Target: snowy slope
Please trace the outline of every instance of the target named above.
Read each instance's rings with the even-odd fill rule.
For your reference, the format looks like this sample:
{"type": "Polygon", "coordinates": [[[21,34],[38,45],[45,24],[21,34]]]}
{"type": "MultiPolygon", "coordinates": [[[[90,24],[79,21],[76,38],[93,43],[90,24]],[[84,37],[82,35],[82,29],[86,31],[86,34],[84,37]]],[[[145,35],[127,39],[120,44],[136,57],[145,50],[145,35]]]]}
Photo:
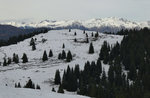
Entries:
{"type": "Polygon", "coordinates": [[[111,32],[109,31],[115,32],[122,29],[130,29],[137,28],[150,27],[150,26],[149,22],[135,22],[129,21],[125,19],[121,18],[109,17],[110,18],[106,18],[100,19],[102,18],[95,19],[83,20],[85,21],[81,20],[70,20],[56,21],[52,21],[46,20],[39,22],[33,22],[35,23],[31,22],[32,23],[28,22],[27,23],[25,22],[16,22],[12,21],[6,22],[1,22],[1,24],[7,24],[19,27],[42,27],[59,28],[65,28],[70,27],[74,29],[85,29],[83,28],[90,30],[100,31],[105,32],[103,31],[107,31],[111,32]]]}
{"type": "Polygon", "coordinates": [[[76,95],[72,95],[62,94],[51,92],[42,92],[39,90],[25,89],[21,88],[15,89],[17,88],[12,88],[8,87],[0,86],[0,98],[90,98],[88,97],[76,95]]]}
{"type": "MultiPolygon", "coordinates": [[[[35,84],[39,84],[41,87],[41,91],[44,92],[51,92],[52,87],[55,87],[56,91],[58,87],[59,86],[54,86],[53,83],[55,72],[58,68],[59,69],[62,76],[63,72],[63,69],[66,69],[69,64],[70,68],[75,66],[75,64],[79,64],[81,69],[85,68],[84,67],[84,63],[88,60],[90,61],[97,60],[101,47],[101,46],[105,40],[109,42],[112,46],[113,45],[118,41],[119,42],[122,40],[123,36],[115,35],[109,35],[101,33],[99,33],[100,35],[96,41],[94,41],[94,37],[90,37],[92,32],[95,34],[97,32],[91,31],[86,31],[86,32],[89,36],[89,41],[93,43],[95,51],[95,53],[93,54],[88,54],[89,44],[91,43],[81,43],[86,40],[86,35],[82,33],[84,32],[81,30],[74,29],[70,31],[72,32],[68,32],[68,30],[54,30],[50,31],[47,33],[34,36],[33,38],[37,38],[36,44],[36,48],[38,48],[34,51],[32,51],[32,47],[28,45],[31,39],[31,38],[25,40],[17,44],[3,47],[0,48],[0,62],[4,63],[3,62],[3,58],[13,57],[13,53],[19,54],[20,62],[19,64],[13,64],[13,63],[6,67],[4,67],[0,66],[0,85],[1,85],[5,86],[7,83],[8,87],[14,87],[15,82],[20,82],[23,87],[30,77],[31,78],[35,84]],[[62,47],[63,43],[65,44],[65,48],[66,54],[68,50],[70,50],[73,56],[73,61],[69,62],[71,63],[66,63],[66,62],[62,60],[58,60],[58,54],[63,51],[62,47]],[[44,50],[46,50],[48,55],[50,49],[52,49],[54,56],[47,61],[43,63],[41,58],[42,58],[44,50]],[[25,64],[21,63],[21,58],[24,52],[25,53],[26,53],[29,59],[29,62],[25,64]],[[43,38],[48,40],[44,43],[43,44],[41,40],[43,39],[43,38]],[[77,43],[74,42],[75,37],[78,41],[82,41],[77,43]],[[74,36],[74,32],[78,33],[76,34],[78,35],[74,36]]],[[[103,64],[103,66],[107,72],[109,66],[103,64]]],[[[76,94],[76,92],[71,93],[67,92],[65,93],[70,94],[76,94]]]]}

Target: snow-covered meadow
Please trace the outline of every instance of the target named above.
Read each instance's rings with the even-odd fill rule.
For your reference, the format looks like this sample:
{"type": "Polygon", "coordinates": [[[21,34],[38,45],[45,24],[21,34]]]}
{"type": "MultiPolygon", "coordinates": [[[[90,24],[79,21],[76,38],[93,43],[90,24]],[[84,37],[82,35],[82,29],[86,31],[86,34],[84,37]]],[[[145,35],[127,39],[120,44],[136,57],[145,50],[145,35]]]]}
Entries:
{"type": "MultiPolygon", "coordinates": [[[[62,76],[63,70],[67,68],[67,66],[73,67],[76,65],[74,64],[79,64],[81,69],[85,68],[84,67],[84,63],[88,60],[89,61],[97,60],[100,52],[101,46],[105,40],[110,44],[113,45],[117,42],[121,42],[123,36],[99,33],[99,37],[96,41],[95,38],[91,36],[92,32],[95,34],[97,32],[93,31],[85,31],[88,35],[89,41],[89,43],[83,43],[83,41],[86,41],[86,35],[85,33],[84,35],[82,30],[73,29],[70,33],[67,28],[67,30],[52,30],[47,33],[43,34],[40,34],[33,37],[37,39],[35,43],[36,43],[36,50],[32,52],[32,47],[30,46],[30,42],[31,38],[25,40],[17,44],[3,47],[0,48],[0,62],[4,63],[3,62],[3,58],[13,57],[13,53],[14,53],[18,54],[20,63],[19,64],[15,64],[13,63],[6,67],[0,66],[0,89],[8,90],[8,93],[2,92],[0,90],[0,98],[20,98],[16,96],[24,96],[26,96],[23,98],[52,98],[63,98],[60,94],[56,94],[51,91],[51,90],[53,86],[57,90],[58,86],[53,85],[53,81],[55,73],[56,70],[59,69],[62,76]],[[15,83],[16,83],[20,82],[23,87],[30,78],[31,78],[34,83],[40,85],[41,89],[40,91],[23,89],[24,88],[18,89],[14,88],[15,83]],[[63,49],[66,53],[70,50],[73,56],[73,61],[72,61],[68,63],[63,60],[58,60],[58,54],[62,52],[63,49]],[[48,59],[48,61],[43,62],[42,59],[43,54],[44,50],[46,50],[48,55],[51,48],[54,56],[48,59]],[[23,64],[21,59],[24,52],[25,53],[26,53],[29,60],[29,62],[24,64],[23,64]],[[88,54],[88,53],[90,42],[92,42],[94,47],[95,53],[93,54],[88,54]],[[24,95],[23,92],[27,93],[33,97],[29,97],[24,95]],[[46,39],[47,41],[43,43],[41,39],[46,39]],[[79,42],[74,42],[75,37],[79,42]],[[62,48],[64,42],[66,48],[62,48]],[[9,97],[9,93],[14,97],[9,97]],[[74,34],[76,31],[77,35],[75,36],[74,34]],[[7,87],[4,86],[7,84],[7,87]],[[39,95],[40,97],[37,96],[39,95]]],[[[67,93],[63,95],[66,98],[82,98],[82,96],[79,96],[73,95],[77,93],[73,93],[65,92],[67,93]]],[[[103,63],[103,68],[107,71],[109,67],[109,65],[104,65],[103,63]]]]}

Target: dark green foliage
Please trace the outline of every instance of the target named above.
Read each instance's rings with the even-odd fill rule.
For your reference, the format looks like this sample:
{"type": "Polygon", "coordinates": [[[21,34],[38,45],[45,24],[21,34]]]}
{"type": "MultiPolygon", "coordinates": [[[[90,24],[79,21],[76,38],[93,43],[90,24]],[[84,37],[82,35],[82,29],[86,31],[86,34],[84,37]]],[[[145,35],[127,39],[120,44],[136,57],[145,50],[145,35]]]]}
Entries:
{"type": "Polygon", "coordinates": [[[7,64],[9,64],[7,65],[11,64],[11,58],[8,58],[7,64]]]}
{"type": "Polygon", "coordinates": [[[93,37],[94,36],[93,31],[91,35],[93,37]]]}
{"type": "Polygon", "coordinates": [[[109,54],[110,48],[109,44],[105,41],[104,42],[100,51],[99,57],[100,55],[100,60],[103,60],[103,63],[106,64],[108,63],[109,59],[109,54]]]}
{"type": "Polygon", "coordinates": [[[7,66],[7,62],[5,57],[4,59],[3,66],[7,66]]]}
{"type": "Polygon", "coordinates": [[[86,39],[86,43],[89,43],[89,39],[87,37],[86,39]]]}
{"type": "Polygon", "coordinates": [[[68,51],[66,59],[67,62],[70,62],[72,59],[72,55],[70,51],[68,51]]]}
{"type": "Polygon", "coordinates": [[[41,89],[39,85],[37,83],[36,88],[37,89],[41,90],[39,89],[41,89]]]}
{"type": "Polygon", "coordinates": [[[62,54],[60,52],[58,55],[58,59],[62,59],[62,54]]]}
{"type": "Polygon", "coordinates": [[[66,53],[63,49],[62,51],[62,54],[61,59],[66,59],[66,53]]]}
{"type": "Polygon", "coordinates": [[[54,81],[55,84],[57,85],[61,83],[60,73],[59,70],[56,70],[54,81]]]}
{"type": "Polygon", "coordinates": [[[85,30],[84,29],[83,34],[85,34],[85,30]]]}
{"type": "Polygon", "coordinates": [[[71,32],[71,29],[69,29],[69,32],[71,32]]]}
{"type": "Polygon", "coordinates": [[[88,34],[86,32],[86,37],[88,37],[88,34]]]}
{"type": "Polygon", "coordinates": [[[19,59],[18,55],[14,53],[13,56],[13,62],[18,63],[19,63],[19,59]]]}
{"type": "Polygon", "coordinates": [[[96,39],[99,35],[98,30],[97,33],[95,35],[96,39]]]}
{"type": "Polygon", "coordinates": [[[35,84],[33,83],[31,79],[29,79],[25,86],[24,87],[24,88],[28,88],[35,89],[35,84]]]}
{"type": "Polygon", "coordinates": [[[32,44],[32,49],[33,51],[36,50],[36,46],[34,40],[32,44]]]}
{"type": "Polygon", "coordinates": [[[23,60],[22,63],[24,63],[28,62],[28,59],[26,54],[24,52],[22,59],[23,60]]]}
{"type": "Polygon", "coordinates": [[[65,46],[65,45],[64,42],[62,47],[64,50],[65,46]]]}
{"type": "Polygon", "coordinates": [[[57,92],[60,93],[64,93],[63,87],[60,83],[60,85],[57,92]]]}
{"type": "Polygon", "coordinates": [[[75,37],[74,42],[77,42],[77,39],[75,37]]]}
{"type": "Polygon", "coordinates": [[[31,47],[34,43],[35,45],[34,41],[33,37],[32,39],[31,37],[30,45],[31,47]]]}
{"type": "Polygon", "coordinates": [[[49,53],[49,57],[53,57],[53,53],[51,49],[50,49],[49,53]]]}
{"type": "Polygon", "coordinates": [[[45,61],[49,60],[48,59],[46,51],[46,49],[43,54],[42,60],[45,61]]]}
{"type": "Polygon", "coordinates": [[[94,52],[94,48],[92,43],[90,43],[89,50],[89,54],[93,54],[94,52]]]}
{"type": "Polygon", "coordinates": [[[76,36],[77,34],[75,31],[74,35],[76,36]]]}
{"type": "Polygon", "coordinates": [[[14,44],[18,44],[16,43],[24,40],[28,38],[30,38],[36,35],[43,33],[47,33],[48,31],[48,29],[46,28],[38,28],[36,29],[30,33],[26,34],[24,34],[17,36],[10,37],[8,40],[0,40],[0,48],[2,46],[6,46],[14,44]]]}

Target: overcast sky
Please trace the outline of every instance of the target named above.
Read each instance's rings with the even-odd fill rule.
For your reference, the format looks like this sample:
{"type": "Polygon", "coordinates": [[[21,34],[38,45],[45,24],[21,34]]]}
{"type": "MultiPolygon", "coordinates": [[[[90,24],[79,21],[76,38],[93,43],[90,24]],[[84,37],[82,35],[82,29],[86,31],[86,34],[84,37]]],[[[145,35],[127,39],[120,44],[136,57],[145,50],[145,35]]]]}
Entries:
{"type": "Polygon", "coordinates": [[[33,20],[31,19],[38,20],[42,20],[46,19],[53,20],[60,20],[67,19],[65,20],[72,19],[82,19],[82,20],[94,18],[114,17],[124,18],[128,19],[132,21],[145,21],[150,20],[150,0],[0,0],[0,21],[3,20],[7,20],[16,19],[14,20],[28,19],[33,20]]]}

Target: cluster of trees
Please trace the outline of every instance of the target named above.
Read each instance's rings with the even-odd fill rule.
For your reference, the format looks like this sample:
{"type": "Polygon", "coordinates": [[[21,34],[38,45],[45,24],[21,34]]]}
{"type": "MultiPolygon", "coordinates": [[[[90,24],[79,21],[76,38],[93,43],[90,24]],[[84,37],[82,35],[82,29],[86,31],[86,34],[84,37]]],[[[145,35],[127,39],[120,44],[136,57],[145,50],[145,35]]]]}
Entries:
{"type": "MultiPolygon", "coordinates": [[[[84,70],[80,70],[78,65],[75,66],[75,68],[71,68],[68,66],[67,70],[64,70],[62,81],[59,75],[55,76],[56,81],[57,80],[58,80],[57,85],[59,84],[61,88],[61,89],[65,89],[68,91],[77,91],[78,94],[84,95],[97,98],[149,98],[150,96],[150,43],[149,45],[150,39],[150,30],[146,28],[143,29],[139,30],[132,30],[134,31],[128,33],[128,35],[124,36],[124,37],[122,41],[120,45],[118,42],[113,46],[110,47],[110,46],[106,41],[104,42],[100,51],[99,57],[96,63],[93,61],[90,63],[88,60],[85,64],[84,70]],[[102,69],[101,62],[105,63],[110,65],[107,73],[106,74],[105,69],[102,69]],[[126,75],[125,71],[126,69],[127,73],[126,75]]],[[[56,73],[59,74],[59,72],[56,73]]]]}
{"type": "Polygon", "coordinates": [[[49,54],[47,57],[46,49],[45,51],[44,51],[42,59],[43,61],[47,61],[48,59],[48,57],[49,55],[49,57],[53,57],[53,53],[51,49],[50,48],[49,54]]]}
{"type": "Polygon", "coordinates": [[[30,38],[36,35],[43,33],[47,33],[48,31],[48,29],[46,28],[41,28],[43,29],[38,29],[31,33],[26,34],[12,37],[9,38],[9,40],[0,40],[0,47],[3,46],[7,46],[13,44],[18,44],[16,43],[24,40],[28,38],[30,38]]]}
{"type": "MultiPolygon", "coordinates": [[[[27,83],[23,86],[23,88],[27,88],[36,89],[41,89],[39,85],[37,84],[35,88],[35,85],[30,78],[27,83]]],[[[20,83],[20,82],[16,83],[15,84],[15,88],[21,88],[22,87],[20,83]]]]}
{"type": "Polygon", "coordinates": [[[72,59],[72,55],[71,51],[68,51],[67,55],[66,53],[63,49],[62,51],[63,52],[58,54],[58,59],[65,60],[67,61],[65,62],[70,62],[72,59]]]}

